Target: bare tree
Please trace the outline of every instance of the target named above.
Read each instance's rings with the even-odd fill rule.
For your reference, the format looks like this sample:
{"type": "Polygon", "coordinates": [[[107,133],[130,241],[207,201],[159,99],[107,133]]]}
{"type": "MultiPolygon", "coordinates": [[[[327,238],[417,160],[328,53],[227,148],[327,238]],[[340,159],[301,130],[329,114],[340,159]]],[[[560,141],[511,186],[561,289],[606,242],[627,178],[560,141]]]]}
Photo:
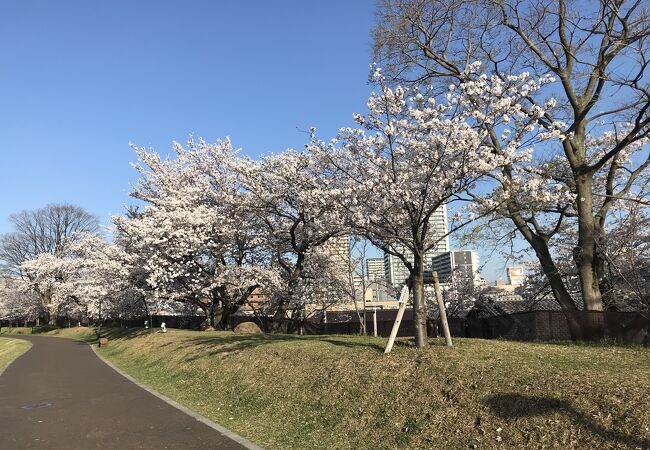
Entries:
{"type": "MultiPolygon", "coordinates": [[[[33,279],[33,275],[23,270],[22,265],[25,261],[31,260],[43,253],[55,255],[61,254],[69,243],[77,239],[85,233],[93,233],[99,230],[98,218],[80,207],[69,204],[54,204],[35,210],[26,210],[9,216],[9,220],[15,230],[0,236],[0,260],[3,264],[3,270],[12,275],[26,279],[33,279]]],[[[44,305],[49,305],[51,293],[46,289],[40,289],[36,287],[37,294],[41,297],[44,305]]]]}
{"type": "MultiPolygon", "coordinates": [[[[515,174],[512,166],[505,166],[499,175],[501,187],[508,195],[495,216],[509,221],[535,252],[555,298],[565,311],[575,311],[577,307],[557,268],[553,253],[553,238],[568,225],[577,229],[572,258],[576,268],[585,310],[603,311],[600,282],[603,276],[604,256],[600,250],[606,235],[606,222],[611,212],[625,201],[647,202],[637,184],[650,165],[650,156],[645,145],[650,133],[650,88],[648,75],[650,32],[650,3],[640,0],[564,1],[560,0],[381,0],[377,12],[377,25],[374,31],[375,57],[395,82],[431,83],[441,88],[453,83],[462,83],[481,75],[466,69],[477,61],[482,63],[482,73],[503,79],[525,71],[540,75],[551,74],[559,81],[528,97],[529,107],[544,105],[549,96],[557,97],[557,103],[546,108],[537,125],[548,133],[557,133],[557,145],[549,145],[537,159],[536,171],[546,164],[546,182],[564,185],[573,198],[569,202],[536,207],[538,200],[507,189],[515,174]]],[[[601,324],[593,323],[584,329],[572,328],[576,337],[599,336],[601,324]]],[[[504,151],[496,129],[486,129],[495,154],[504,151]]]]}

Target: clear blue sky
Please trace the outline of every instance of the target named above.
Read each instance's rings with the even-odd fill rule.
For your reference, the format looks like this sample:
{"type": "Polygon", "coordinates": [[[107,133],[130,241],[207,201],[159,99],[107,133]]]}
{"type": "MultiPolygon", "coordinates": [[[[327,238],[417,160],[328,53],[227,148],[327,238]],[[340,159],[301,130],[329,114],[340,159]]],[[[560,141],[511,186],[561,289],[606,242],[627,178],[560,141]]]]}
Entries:
{"type": "Polygon", "coordinates": [[[64,201],[83,206],[106,222],[110,213],[119,213],[128,199],[129,183],[135,179],[135,171],[128,165],[134,158],[129,142],[167,152],[173,140],[185,141],[190,133],[211,140],[229,135],[236,146],[253,155],[303,146],[307,137],[303,131],[315,125],[324,138],[328,138],[341,126],[350,122],[351,113],[364,110],[369,88],[366,83],[371,60],[370,37],[374,7],[373,0],[312,2],[298,1],[131,1],[80,1],[5,2],[0,9],[0,52],[2,68],[0,72],[0,127],[1,175],[0,232],[8,231],[7,215],[12,212],[64,201]]]}
{"type": "Polygon", "coordinates": [[[374,0],[284,1],[21,1],[1,3],[0,10],[0,153],[0,233],[10,230],[7,216],[13,212],[41,207],[49,203],[69,202],[84,207],[107,224],[110,215],[122,212],[136,174],[129,164],[134,158],[129,142],[167,152],[173,140],[184,141],[190,134],[210,141],[227,136],[246,153],[253,156],[304,145],[310,125],[318,128],[320,138],[329,139],[340,127],[350,124],[352,112],[364,112],[368,93],[367,77],[372,60],[370,32],[374,21],[374,0]]]}

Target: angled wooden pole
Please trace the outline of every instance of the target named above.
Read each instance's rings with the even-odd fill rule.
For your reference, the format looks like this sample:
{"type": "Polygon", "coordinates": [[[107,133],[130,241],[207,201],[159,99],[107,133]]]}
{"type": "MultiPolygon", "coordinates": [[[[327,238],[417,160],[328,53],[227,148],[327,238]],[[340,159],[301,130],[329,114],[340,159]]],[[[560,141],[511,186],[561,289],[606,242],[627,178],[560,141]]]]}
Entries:
{"type": "Polygon", "coordinates": [[[386,347],[384,352],[385,354],[390,353],[394,344],[395,339],[397,335],[400,324],[406,308],[406,304],[408,300],[409,289],[407,284],[402,289],[399,301],[399,306],[396,318],[386,347]]]}
{"type": "Polygon", "coordinates": [[[374,337],[377,337],[377,308],[374,308],[373,311],[373,333],[374,337]]]}
{"type": "Polygon", "coordinates": [[[439,311],[440,318],[447,347],[448,346],[452,346],[452,340],[447,319],[446,308],[442,296],[438,275],[436,271],[433,271],[432,274],[435,293],[436,298],[439,311]]]}

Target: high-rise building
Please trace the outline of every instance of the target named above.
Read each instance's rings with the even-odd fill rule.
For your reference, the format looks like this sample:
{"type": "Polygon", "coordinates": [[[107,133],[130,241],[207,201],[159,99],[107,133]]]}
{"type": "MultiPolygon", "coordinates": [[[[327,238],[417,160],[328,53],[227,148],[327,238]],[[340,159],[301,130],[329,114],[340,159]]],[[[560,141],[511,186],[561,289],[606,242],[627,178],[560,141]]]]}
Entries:
{"type": "Polygon", "coordinates": [[[431,270],[437,272],[441,283],[448,283],[452,278],[452,274],[455,280],[471,280],[475,286],[479,286],[481,282],[479,262],[478,254],[472,250],[463,250],[461,251],[451,251],[439,254],[433,257],[431,263],[431,270]]]}
{"type": "MultiPolygon", "coordinates": [[[[431,262],[433,257],[441,253],[449,252],[449,239],[447,235],[448,231],[447,212],[446,204],[432,213],[429,222],[429,233],[432,233],[436,241],[436,245],[424,255],[425,270],[431,270],[431,262]]],[[[409,277],[409,271],[403,263],[401,259],[385,252],[384,257],[384,267],[386,280],[396,289],[401,289],[409,277]]],[[[412,261],[413,257],[410,251],[396,247],[401,252],[403,251],[405,256],[412,261]]]]}
{"type": "Polygon", "coordinates": [[[322,245],[322,250],[333,257],[334,265],[339,268],[342,273],[348,273],[350,270],[351,253],[350,244],[350,238],[347,234],[342,236],[336,236],[329,239],[322,245]]]}
{"type": "Polygon", "coordinates": [[[365,262],[366,264],[366,274],[369,280],[372,281],[384,280],[385,278],[384,262],[383,258],[367,258],[365,262]]]}

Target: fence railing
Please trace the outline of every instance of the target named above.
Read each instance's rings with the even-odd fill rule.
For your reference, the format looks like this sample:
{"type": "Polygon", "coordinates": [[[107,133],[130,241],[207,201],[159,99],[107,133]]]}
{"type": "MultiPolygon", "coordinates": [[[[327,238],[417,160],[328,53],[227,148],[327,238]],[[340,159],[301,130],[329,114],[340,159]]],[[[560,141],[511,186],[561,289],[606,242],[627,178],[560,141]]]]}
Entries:
{"type": "MultiPolygon", "coordinates": [[[[449,324],[452,336],[489,339],[498,338],[527,341],[561,341],[576,340],[571,331],[570,321],[581,327],[597,324],[602,334],[597,338],[628,344],[650,345],[650,319],[648,314],[624,312],[591,312],[531,311],[484,318],[449,318],[449,324]]],[[[302,323],[300,329],[302,333],[315,335],[324,334],[359,334],[362,326],[355,311],[333,311],[323,315],[310,317],[302,323]]],[[[150,327],[159,327],[162,322],[169,328],[200,329],[205,320],[204,316],[155,316],[136,319],[110,320],[104,322],[104,326],[129,327],[144,327],[144,321],[148,319],[150,327]]],[[[296,331],[291,322],[287,320],[279,321],[271,317],[258,318],[251,316],[233,315],[228,322],[232,329],[241,322],[256,322],[263,331],[296,331]]],[[[397,310],[379,310],[377,314],[377,335],[388,337],[393,325],[397,310]]],[[[399,331],[398,336],[410,336],[414,335],[413,311],[409,308],[404,314],[399,331]]],[[[427,320],[428,336],[433,337],[439,336],[440,327],[436,320],[427,320]]],[[[372,335],[374,331],[372,312],[366,312],[366,333],[372,335]]],[[[57,317],[57,325],[65,327],[70,326],[66,317],[57,317]]],[[[2,326],[12,326],[7,321],[2,326]]]]}

